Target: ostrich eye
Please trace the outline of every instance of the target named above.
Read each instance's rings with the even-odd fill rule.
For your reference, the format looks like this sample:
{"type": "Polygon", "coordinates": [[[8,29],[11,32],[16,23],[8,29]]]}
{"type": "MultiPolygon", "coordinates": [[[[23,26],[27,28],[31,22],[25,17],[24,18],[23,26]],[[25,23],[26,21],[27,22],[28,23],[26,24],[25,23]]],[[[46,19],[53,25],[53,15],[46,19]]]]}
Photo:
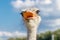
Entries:
{"type": "Polygon", "coordinates": [[[36,13],[38,14],[40,11],[41,10],[37,10],[36,13]]]}
{"type": "Polygon", "coordinates": [[[25,13],[25,11],[23,11],[20,13],[23,17],[23,13],[25,13]]]}
{"type": "Polygon", "coordinates": [[[23,12],[19,13],[23,16],[23,12]]]}

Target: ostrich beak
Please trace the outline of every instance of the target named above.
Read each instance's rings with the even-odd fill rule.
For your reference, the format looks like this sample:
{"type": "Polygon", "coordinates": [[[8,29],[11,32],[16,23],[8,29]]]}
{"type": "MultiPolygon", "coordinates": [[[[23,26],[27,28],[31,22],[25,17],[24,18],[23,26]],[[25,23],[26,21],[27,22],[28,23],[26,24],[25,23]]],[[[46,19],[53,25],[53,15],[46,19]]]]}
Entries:
{"type": "Polygon", "coordinates": [[[33,13],[29,11],[23,11],[20,13],[24,19],[32,19],[37,16],[37,14],[41,11],[37,10],[35,12],[37,13],[33,13]]]}

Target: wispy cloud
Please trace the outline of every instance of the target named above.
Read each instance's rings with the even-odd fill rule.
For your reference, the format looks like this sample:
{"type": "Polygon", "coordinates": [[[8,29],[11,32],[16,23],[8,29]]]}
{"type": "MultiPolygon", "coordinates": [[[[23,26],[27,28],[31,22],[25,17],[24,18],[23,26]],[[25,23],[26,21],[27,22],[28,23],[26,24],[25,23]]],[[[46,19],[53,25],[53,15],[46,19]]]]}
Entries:
{"type": "Polygon", "coordinates": [[[20,31],[12,32],[0,31],[0,36],[12,37],[25,37],[26,35],[26,33],[18,32],[20,31]]]}
{"type": "Polygon", "coordinates": [[[19,0],[15,0],[17,1],[12,1],[11,3],[14,8],[18,9],[22,8],[31,7],[35,5],[35,2],[30,0],[24,0],[26,1],[19,0]]]}
{"type": "Polygon", "coordinates": [[[60,26],[60,18],[56,19],[50,20],[48,20],[45,22],[48,23],[48,26],[55,27],[56,27],[60,26]]]}
{"type": "Polygon", "coordinates": [[[51,27],[51,31],[53,31],[59,29],[60,29],[60,18],[57,19],[45,20],[45,25],[49,27],[50,29],[51,27]]]}
{"type": "Polygon", "coordinates": [[[57,30],[60,29],[60,18],[57,18],[57,19],[47,19],[47,20],[44,20],[43,24],[44,26],[42,26],[43,27],[43,29],[39,29],[39,33],[43,33],[47,31],[52,31],[52,32],[57,30]],[[44,26],[46,26],[44,27],[44,26]],[[45,27],[47,27],[45,28],[45,27]]]}
{"type": "Polygon", "coordinates": [[[57,10],[60,10],[60,0],[56,0],[56,4],[57,10]]]}
{"type": "Polygon", "coordinates": [[[52,0],[44,0],[40,2],[40,4],[47,5],[52,4],[52,0]]]}
{"type": "Polygon", "coordinates": [[[53,12],[53,8],[42,8],[44,7],[40,8],[42,10],[40,11],[49,12],[53,12]]]}
{"type": "Polygon", "coordinates": [[[53,25],[58,26],[60,26],[60,18],[55,20],[53,25]]]}
{"type": "Polygon", "coordinates": [[[52,3],[52,0],[42,0],[44,1],[38,0],[27,0],[23,1],[21,0],[17,0],[15,1],[11,1],[12,6],[15,8],[19,8],[30,7],[35,6],[37,4],[38,6],[38,2],[39,3],[43,5],[44,4],[48,5],[52,3]]]}

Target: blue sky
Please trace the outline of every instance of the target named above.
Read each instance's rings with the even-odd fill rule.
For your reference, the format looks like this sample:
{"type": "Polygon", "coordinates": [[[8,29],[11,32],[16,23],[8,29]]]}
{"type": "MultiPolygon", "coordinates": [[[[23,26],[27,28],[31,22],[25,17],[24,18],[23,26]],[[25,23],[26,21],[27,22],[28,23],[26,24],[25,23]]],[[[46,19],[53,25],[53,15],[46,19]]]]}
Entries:
{"type": "Polygon", "coordinates": [[[17,36],[22,36],[22,35],[25,36],[26,36],[26,29],[24,23],[22,19],[22,15],[21,17],[20,13],[23,9],[31,7],[35,7],[39,8],[41,12],[40,11],[40,15],[42,19],[42,20],[40,24],[38,29],[38,33],[44,32],[50,30],[50,31],[54,31],[58,29],[60,29],[60,0],[0,0],[0,37],[3,37],[1,38],[6,39],[6,37],[12,37],[17,36]],[[19,34],[20,35],[18,35],[18,34],[19,34]],[[25,35],[23,35],[23,34],[24,34],[25,35]],[[12,35],[13,35],[14,36],[12,36],[12,35]]]}

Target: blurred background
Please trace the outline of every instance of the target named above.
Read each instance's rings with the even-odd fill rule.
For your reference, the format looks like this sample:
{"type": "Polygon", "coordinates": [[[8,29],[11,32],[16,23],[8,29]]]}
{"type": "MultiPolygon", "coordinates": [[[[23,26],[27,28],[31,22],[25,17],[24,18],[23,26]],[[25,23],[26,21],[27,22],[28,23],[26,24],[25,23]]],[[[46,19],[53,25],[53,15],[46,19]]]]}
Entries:
{"type": "Polygon", "coordinates": [[[37,40],[60,40],[60,0],[0,0],[0,40],[26,40],[27,31],[25,27],[25,25],[22,19],[22,16],[20,15],[21,11],[27,8],[35,7],[39,9],[40,11],[39,15],[41,16],[42,20],[39,26],[37,34],[37,40]]]}

